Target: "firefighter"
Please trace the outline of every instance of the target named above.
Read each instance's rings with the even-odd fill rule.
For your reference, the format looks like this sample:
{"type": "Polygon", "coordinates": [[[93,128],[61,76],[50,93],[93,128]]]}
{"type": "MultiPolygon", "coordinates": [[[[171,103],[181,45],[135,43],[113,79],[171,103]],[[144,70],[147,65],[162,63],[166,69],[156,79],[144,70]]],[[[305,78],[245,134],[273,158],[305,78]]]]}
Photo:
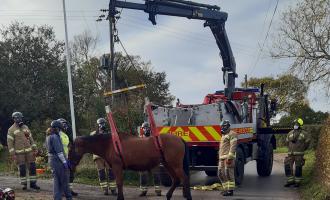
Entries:
{"type": "MultiPolygon", "coordinates": [[[[61,132],[60,130],[60,135],[66,157],[68,156],[68,149],[71,144],[73,144],[72,130],[70,125],[69,124],[65,119],[61,118],[57,120],[62,124],[61,132]]],[[[74,173],[71,168],[70,171],[69,186],[73,197],[74,196],[78,196],[78,193],[74,192],[72,188],[73,188],[74,173]]]]}
{"type": "Polygon", "coordinates": [[[37,182],[36,175],[36,170],[35,155],[37,151],[37,147],[33,139],[31,132],[28,127],[28,126],[24,124],[23,119],[23,114],[20,112],[15,112],[12,114],[12,118],[14,121],[14,123],[8,130],[7,140],[9,152],[13,160],[15,160],[19,170],[20,180],[23,186],[23,190],[27,190],[27,176],[26,169],[28,165],[29,170],[30,188],[37,190],[41,188],[35,183],[37,182]]]}
{"type": "MultiPolygon", "coordinates": [[[[160,181],[159,168],[157,168],[151,172],[140,172],[140,189],[141,191],[140,196],[146,196],[148,189],[148,185],[149,177],[151,176],[153,177],[154,185],[155,192],[157,196],[161,196],[160,181]]],[[[141,127],[142,129],[141,134],[140,132],[140,137],[148,137],[151,135],[151,131],[150,126],[148,122],[144,122],[141,127]]]]}
{"type": "MultiPolygon", "coordinates": [[[[114,175],[111,169],[106,161],[100,157],[96,155],[93,155],[93,159],[98,171],[98,173],[100,185],[104,193],[104,195],[109,195],[109,189],[112,195],[116,195],[117,194],[116,189],[116,184],[114,175]]],[[[97,126],[98,124],[97,130],[92,132],[90,135],[99,134],[110,134],[106,126],[106,120],[103,118],[99,118],[97,121],[97,126]]]]}
{"type": "Polygon", "coordinates": [[[302,129],[303,123],[303,119],[299,118],[294,121],[294,129],[288,133],[288,134],[286,138],[286,142],[288,146],[288,156],[285,158],[284,163],[285,173],[287,177],[287,181],[285,185],[283,186],[288,187],[292,185],[296,186],[294,187],[299,187],[302,180],[303,180],[302,175],[302,168],[305,162],[304,157],[304,151],[308,148],[309,144],[309,140],[307,136],[307,133],[302,129]],[[294,164],[295,166],[295,171],[294,168],[294,164]]]}
{"type": "Polygon", "coordinates": [[[220,125],[221,127],[221,131],[222,135],[219,148],[219,157],[218,172],[218,176],[222,185],[223,189],[222,195],[225,196],[233,196],[233,191],[235,187],[235,178],[234,174],[235,160],[236,153],[237,139],[237,135],[235,132],[230,129],[230,122],[227,120],[223,120],[220,125]]]}
{"type": "Polygon", "coordinates": [[[62,194],[64,194],[67,200],[72,200],[72,195],[69,186],[69,163],[65,154],[63,146],[60,135],[60,131],[63,125],[57,120],[51,121],[51,133],[46,138],[46,145],[48,153],[48,162],[50,165],[54,179],[53,192],[54,200],[62,200],[62,194]]]}

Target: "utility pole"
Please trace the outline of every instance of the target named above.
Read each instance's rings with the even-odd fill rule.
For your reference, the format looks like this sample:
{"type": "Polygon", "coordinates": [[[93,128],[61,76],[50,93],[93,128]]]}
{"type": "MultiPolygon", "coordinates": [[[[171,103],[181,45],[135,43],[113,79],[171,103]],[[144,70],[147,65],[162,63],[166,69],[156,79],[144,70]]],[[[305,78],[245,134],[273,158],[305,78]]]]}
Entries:
{"type": "Polygon", "coordinates": [[[69,52],[68,41],[67,21],[66,13],[65,0],[62,1],[63,5],[64,22],[65,30],[65,40],[66,58],[66,62],[67,70],[68,82],[69,92],[70,108],[71,118],[73,135],[73,139],[77,138],[76,137],[76,130],[75,117],[73,99],[73,91],[72,87],[71,70],[71,64],[69,52]]]}
{"type": "MultiPolygon", "coordinates": [[[[112,1],[110,0],[109,3],[109,9],[108,13],[109,27],[110,45],[110,66],[108,72],[108,73],[111,77],[111,91],[113,91],[116,89],[115,82],[116,84],[115,76],[116,70],[114,64],[114,50],[115,52],[114,44],[114,40],[115,22],[114,14],[115,12],[113,4],[112,6],[112,1]]],[[[114,94],[111,98],[111,103],[114,108],[115,103],[115,99],[114,94]]]]}

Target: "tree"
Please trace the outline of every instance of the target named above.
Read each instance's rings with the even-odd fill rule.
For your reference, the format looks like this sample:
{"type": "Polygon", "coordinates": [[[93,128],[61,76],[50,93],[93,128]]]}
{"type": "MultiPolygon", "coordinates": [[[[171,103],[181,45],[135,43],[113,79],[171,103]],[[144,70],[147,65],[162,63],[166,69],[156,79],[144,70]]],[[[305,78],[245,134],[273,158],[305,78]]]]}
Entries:
{"type": "Polygon", "coordinates": [[[291,7],[282,14],[281,23],[277,39],[274,43],[274,47],[271,56],[279,59],[288,58],[294,61],[290,68],[290,72],[302,79],[308,84],[316,82],[325,84],[325,88],[329,89],[330,83],[330,4],[330,0],[302,0],[297,3],[295,7],[291,7]]]}
{"type": "Polygon", "coordinates": [[[63,58],[63,43],[55,39],[55,35],[53,29],[47,26],[29,26],[18,23],[14,23],[1,30],[0,51],[0,120],[3,136],[11,122],[11,113],[14,111],[22,111],[26,120],[31,121],[36,120],[41,121],[47,118],[52,118],[62,116],[68,116],[69,107],[68,102],[65,67],[63,58]]]}
{"type": "Polygon", "coordinates": [[[74,36],[73,40],[71,43],[71,54],[73,63],[76,67],[80,67],[80,64],[84,62],[88,62],[92,57],[94,52],[97,45],[98,39],[95,35],[94,37],[91,32],[87,30],[86,30],[81,33],[81,34],[74,36]]]}
{"type": "MultiPolygon", "coordinates": [[[[149,99],[155,103],[169,105],[174,99],[169,92],[169,84],[166,80],[166,76],[165,72],[153,72],[151,63],[142,61],[139,56],[124,56],[120,53],[116,53],[114,65],[116,66],[116,89],[124,88],[144,83],[148,85],[145,90],[131,91],[124,94],[116,95],[116,107],[111,108],[115,111],[116,120],[119,129],[123,131],[132,130],[143,121],[143,113],[144,97],[149,97],[149,99]],[[131,127],[128,127],[128,121],[131,127]]],[[[74,75],[73,81],[74,85],[74,98],[78,120],[80,125],[79,128],[85,128],[89,129],[93,128],[97,118],[104,116],[104,109],[105,103],[103,93],[109,90],[110,80],[107,71],[99,67],[99,59],[92,56],[97,40],[95,36],[91,35],[89,31],[84,31],[82,34],[75,36],[71,46],[72,55],[75,66],[73,67],[74,75]]]]}
{"type": "Polygon", "coordinates": [[[280,120],[279,124],[286,126],[292,126],[292,122],[296,119],[298,118],[302,118],[304,122],[304,124],[323,124],[326,120],[329,115],[327,112],[315,111],[307,104],[303,104],[295,103],[291,105],[290,112],[288,115],[283,116],[280,120]]]}
{"type": "MultiPolygon", "coordinates": [[[[306,97],[308,88],[303,81],[294,76],[290,75],[281,75],[276,78],[270,77],[254,78],[250,78],[247,83],[249,87],[259,87],[263,82],[265,85],[265,92],[269,94],[271,99],[276,99],[278,104],[278,110],[281,111],[288,112],[292,109],[292,105],[303,105],[307,103],[306,97]]],[[[243,85],[246,83],[242,83],[242,87],[243,85]]]]}

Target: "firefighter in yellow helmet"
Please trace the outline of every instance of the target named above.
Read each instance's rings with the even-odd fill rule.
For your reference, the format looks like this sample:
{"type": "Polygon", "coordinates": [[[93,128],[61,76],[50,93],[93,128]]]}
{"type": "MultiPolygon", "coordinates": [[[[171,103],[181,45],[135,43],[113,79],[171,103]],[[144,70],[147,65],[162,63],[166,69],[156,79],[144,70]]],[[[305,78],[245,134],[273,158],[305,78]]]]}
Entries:
{"type": "Polygon", "coordinates": [[[289,187],[292,185],[296,186],[294,187],[299,187],[302,180],[303,180],[302,175],[302,168],[305,162],[304,157],[304,151],[308,148],[309,144],[309,139],[308,139],[306,131],[302,130],[303,125],[303,121],[300,117],[294,121],[294,129],[288,133],[287,138],[286,136],[286,141],[288,148],[288,156],[285,158],[284,163],[285,172],[287,179],[287,183],[286,181],[285,187],[289,187]]]}
{"type": "MultiPolygon", "coordinates": [[[[100,157],[96,155],[93,155],[93,159],[98,171],[99,180],[101,188],[103,189],[104,195],[109,195],[109,189],[112,195],[116,195],[117,194],[116,189],[116,184],[114,175],[111,169],[106,161],[100,157]]],[[[110,133],[106,126],[106,120],[103,118],[99,118],[98,120],[97,118],[97,124],[98,126],[95,132],[94,130],[90,135],[99,134],[110,134],[110,133]]]]}
{"type": "Polygon", "coordinates": [[[31,132],[28,127],[24,124],[23,119],[23,114],[20,112],[13,112],[12,116],[14,123],[8,130],[7,140],[9,152],[13,160],[15,160],[19,170],[20,180],[23,186],[23,190],[27,190],[27,175],[26,168],[30,169],[29,170],[30,188],[37,190],[41,189],[36,183],[37,180],[36,173],[35,153],[37,152],[37,147],[33,139],[31,132]]]}
{"type": "Polygon", "coordinates": [[[219,157],[218,172],[218,176],[222,185],[223,189],[224,189],[222,193],[223,196],[233,196],[233,191],[235,187],[235,177],[234,173],[235,165],[236,150],[237,142],[237,136],[236,132],[232,131],[230,128],[230,122],[227,120],[223,120],[220,125],[221,127],[221,131],[222,135],[219,148],[219,157]]]}

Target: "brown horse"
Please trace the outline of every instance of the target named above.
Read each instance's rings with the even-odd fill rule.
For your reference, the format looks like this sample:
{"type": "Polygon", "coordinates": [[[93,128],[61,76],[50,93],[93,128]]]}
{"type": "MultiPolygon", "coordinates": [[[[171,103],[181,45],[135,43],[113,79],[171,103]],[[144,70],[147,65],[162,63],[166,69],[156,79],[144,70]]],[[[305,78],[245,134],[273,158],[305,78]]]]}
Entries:
{"type": "Polygon", "coordinates": [[[145,171],[149,171],[156,167],[161,163],[167,170],[172,180],[172,184],[166,195],[167,199],[171,199],[173,193],[176,187],[182,182],[183,184],[183,194],[186,199],[190,200],[192,199],[190,191],[189,172],[189,160],[187,147],[184,141],[180,138],[174,135],[168,134],[162,134],[160,137],[162,144],[162,154],[158,151],[152,137],[144,138],[140,138],[123,133],[119,135],[123,150],[122,154],[124,162],[122,160],[119,155],[117,155],[113,146],[112,139],[110,134],[99,134],[91,136],[82,136],[76,138],[72,147],[69,152],[69,158],[73,171],[79,163],[82,157],[86,153],[92,153],[104,158],[112,169],[115,176],[118,189],[118,193],[117,200],[124,200],[123,191],[123,170],[145,171]]]}

